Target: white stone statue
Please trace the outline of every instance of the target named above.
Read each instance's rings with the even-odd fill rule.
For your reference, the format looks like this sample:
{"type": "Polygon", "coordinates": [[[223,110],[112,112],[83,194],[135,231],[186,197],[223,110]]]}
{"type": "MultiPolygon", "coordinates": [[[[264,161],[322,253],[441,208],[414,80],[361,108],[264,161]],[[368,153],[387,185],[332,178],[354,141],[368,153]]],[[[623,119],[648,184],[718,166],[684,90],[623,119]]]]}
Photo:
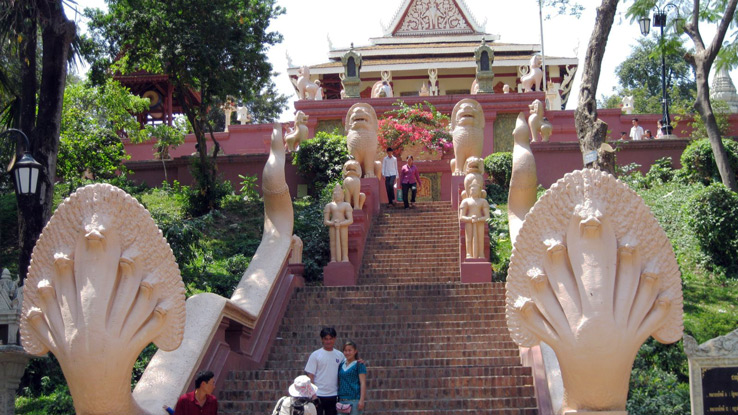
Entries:
{"type": "Polygon", "coordinates": [[[536,99],[533,103],[529,105],[530,112],[530,116],[528,118],[528,122],[529,128],[531,132],[531,141],[534,142],[539,141],[540,134],[544,116],[544,106],[541,101],[536,99]]]}
{"type": "Polygon", "coordinates": [[[433,68],[432,69],[428,69],[430,88],[429,87],[429,92],[431,96],[437,96],[439,93],[439,89],[437,85],[437,80],[438,78],[437,73],[437,69],[433,68]]]}
{"type": "Polygon", "coordinates": [[[632,114],[634,110],[634,98],[631,94],[630,96],[624,96],[622,99],[622,105],[621,109],[623,113],[628,114],[632,114]]]}
{"type": "Polygon", "coordinates": [[[549,79],[547,83],[546,94],[546,109],[553,110],[557,110],[557,111],[562,109],[562,98],[560,92],[560,84],[556,83],[549,79]]]}
{"type": "Polygon", "coordinates": [[[510,92],[510,86],[508,84],[504,84],[503,87],[503,93],[505,94],[509,94],[510,92]]]}
{"type": "Polygon", "coordinates": [[[356,160],[350,159],[344,164],[342,173],[343,177],[343,187],[345,191],[345,200],[355,209],[362,209],[366,198],[365,194],[361,192],[361,184],[360,180],[362,173],[361,165],[356,160]]]}
{"type": "Polygon", "coordinates": [[[356,103],[348,110],[345,120],[345,130],[347,134],[347,145],[349,154],[360,164],[365,177],[377,177],[381,175],[381,162],[375,160],[377,151],[378,141],[378,122],[375,110],[371,105],[364,103],[356,103]]]}
{"type": "Polygon", "coordinates": [[[459,203],[459,220],[465,224],[465,236],[466,258],[485,258],[484,249],[484,234],[486,229],[485,225],[490,213],[490,206],[486,199],[482,194],[483,181],[474,178],[469,187],[469,192],[465,198],[459,203]]]}
{"type": "Polygon", "coordinates": [[[468,157],[481,157],[482,153],[484,136],[483,138],[485,121],[483,111],[481,105],[476,101],[472,99],[463,99],[455,105],[452,113],[450,126],[452,134],[455,157],[450,163],[451,168],[453,175],[464,175],[463,169],[468,157]]]}
{"type": "Polygon", "coordinates": [[[371,95],[372,98],[386,98],[393,97],[393,92],[391,87],[388,81],[378,81],[373,85],[371,95]]]}
{"type": "Polygon", "coordinates": [[[291,249],[289,261],[289,264],[301,264],[302,262],[303,247],[303,243],[300,237],[296,234],[292,236],[291,249]]]}
{"type": "Polygon", "coordinates": [[[553,130],[553,126],[550,122],[546,117],[543,117],[540,128],[540,134],[543,142],[549,142],[553,130]]]}
{"type": "Polygon", "coordinates": [[[473,95],[477,95],[479,92],[479,87],[477,79],[475,78],[472,83],[471,87],[470,88],[470,94],[473,95]]]}
{"type": "Polygon", "coordinates": [[[79,189],[61,204],[44,229],[34,249],[25,285],[20,328],[23,346],[27,352],[39,356],[51,351],[58,360],[66,378],[77,414],[146,414],[132,397],[130,383],[132,368],[141,350],[152,341],[162,350],[178,349],[183,337],[185,321],[185,289],[172,251],[146,209],[132,197],[121,190],[108,184],[95,184],[79,189]]]}
{"type": "Polygon", "coordinates": [[[427,83],[423,82],[422,86],[421,84],[421,88],[419,91],[419,96],[430,96],[430,91],[429,91],[427,83]]]}
{"type": "Polygon", "coordinates": [[[231,98],[227,98],[225,102],[221,107],[224,113],[225,117],[225,123],[224,132],[229,132],[229,127],[231,123],[231,117],[233,112],[236,111],[236,107],[234,103],[231,98]]]}
{"type": "Polygon", "coordinates": [[[508,199],[508,218],[511,241],[514,244],[525,217],[536,201],[538,184],[535,160],[530,147],[530,130],[522,111],[517,117],[513,135],[514,144],[513,149],[513,160],[508,199]]]}
{"type": "Polygon", "coordinates": [[[564,389],[563,413],[592,413],[625,414],[631,368],[640,346],[650,336],[663,343],[677,342],[682,336],[682,298],[680,273],[671,245],[650,210],[638,195],[612,176],[599,170],[587,169],[568,173],[544,194],[526,216],[514,243],[507,279],[506,311],[508,327],[514,341],[522,347],[532,347],[544,342],[554,350],[560,366],[564,389]]]}
{"type": "Polygon", "coordinates": [[[330,262],[348,262],[348,228],[353,222],[353,209],[351,205],[344,201],[344,191],[340,185],[336,185],[333,191],[333,197],[331,202],[326,205],[324,209],[324,225],[329,227],[330,247],[330,262]]]}
{"type": "Polygon", "coordinates": [[[320,80],[316,80],[314,83],[316,84],[318,88],[317,88],[314,100],[323,100],[324,98],[323,88],[322,88],[320,80]]]}
{"type": "MultiPolygon", "coordinates": [[[[474,156],[467,158],[464,170],[465,175],[463,184],[464,188],[461,194],[461,198],[462,200],[466,198],[471,194],[470,187],[473,181],[476,180],[483,184],[484,182],[484,160],[480,157],[474,157],[474,156]]],[[[486,192],[483,188],[481,196],[486,198],[486,192]]]]}
{"type": "Polygon", "coordinates": [[[12,279],[10,273],[5,267],[0,275],[0,312],[14,310],[14,300],[18,291],[17,283],[12,279]]]}
{"type": "Polygon", "coordinates": [[[297,90],[298,88],[298,99],[303,100],[314,100],[318,91],[319,86],[316,84],[310,81],[310,71],[308,66],[302,66],[298,71],[297,90]]]}
{"type": "Polygon", "coordinates": [[[531,58],[529,68],[527,72],[520,77],[523,92],[532,92],[535,87],[535,91],[541,91],[541,85],[543,73],[541,67],[542,63],[542,59],[540,55],[533,55],[531,58]]]}
{"type": "Polygon", "coordinates": [[[242,125],[244,125],[252,122],[252,117],[248,110],[249,109],[245,106],[238,106],[237,109],[237,121],[242,125]]]}
{"type": "Polygon", "coordinates": [[[300,111],[295,114],[294,126],[285,137],[285,141],[288,151],[297,151],[301,143],[302,142],[308,139],[309,129],[308,131],[307,123],[309,116],[300,111]]]}

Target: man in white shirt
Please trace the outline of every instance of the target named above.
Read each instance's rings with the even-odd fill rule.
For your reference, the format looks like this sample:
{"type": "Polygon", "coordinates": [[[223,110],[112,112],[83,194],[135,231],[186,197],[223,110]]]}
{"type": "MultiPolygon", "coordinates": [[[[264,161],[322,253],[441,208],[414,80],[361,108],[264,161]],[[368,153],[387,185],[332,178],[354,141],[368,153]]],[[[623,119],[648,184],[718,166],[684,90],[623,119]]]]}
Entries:
{"type": "Polygon", "coordinates": [[[317,415],[336,415],[336,408],[338,389],[338,369],[340,364],[344,359],[343,353],[334,349],[336,334],[335,328],[327,327],[321,330],[320,334],[323,347],[315,351],[311,354],[305,367],[305,371],[312,381],[318,388],[318,397],[320,404],[317,410],[317,415]]]}
{"type": "Polygon", "coordinates": [[[640,125],[639,127],[639,122],[637,118],[632,119],[632,125],[633,125],[630,131],[629,137],[634,141],[640,141],[644,135],[644,131],[642,127],[640,125]]]}
{"type": "Polygon", "coordinates": [[[394,206],[395,195],[394,190],[394,184],[398,175],[397,160],[393,155],[393,149],[389,147],[386,149],[387,155],[382,161],[382,174],[385,179],[385,186],[388,198],[388,206],[394,206]]]}

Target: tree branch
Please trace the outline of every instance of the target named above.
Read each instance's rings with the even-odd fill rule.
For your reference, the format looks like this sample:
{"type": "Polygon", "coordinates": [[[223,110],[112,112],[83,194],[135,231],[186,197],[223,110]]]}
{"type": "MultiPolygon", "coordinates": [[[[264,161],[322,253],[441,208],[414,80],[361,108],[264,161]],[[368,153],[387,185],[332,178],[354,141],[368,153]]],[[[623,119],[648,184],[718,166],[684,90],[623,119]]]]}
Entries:
{"type": "MultiPolygon", "coordinates": [[[[738,0],[730,0],[728,5],[719,24],[717,31],[709,47],[706,52],[707,54],[706,59],[710,66],[717,56],[718,52],[722,46],[722,44],[728,28],[733,20],[738,0]]],[[[699,3],[699,0],[694,0],[698,3],[699,3]]]]}

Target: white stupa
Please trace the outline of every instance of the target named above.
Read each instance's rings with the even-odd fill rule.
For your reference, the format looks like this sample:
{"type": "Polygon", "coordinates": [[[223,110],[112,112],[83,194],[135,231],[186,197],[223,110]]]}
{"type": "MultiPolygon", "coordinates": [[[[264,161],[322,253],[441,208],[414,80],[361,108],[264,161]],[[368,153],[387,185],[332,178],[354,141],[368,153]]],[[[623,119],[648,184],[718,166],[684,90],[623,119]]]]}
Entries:
{"type": "Polygon", "coordinates": [[[736,88],[733,83],[726,67],[720,68],[714,77],[712,85],[710,87],[712,99],[725,101],[729,105],[731,113],[738,113],[738,95],[736,92],[736,88]]]}

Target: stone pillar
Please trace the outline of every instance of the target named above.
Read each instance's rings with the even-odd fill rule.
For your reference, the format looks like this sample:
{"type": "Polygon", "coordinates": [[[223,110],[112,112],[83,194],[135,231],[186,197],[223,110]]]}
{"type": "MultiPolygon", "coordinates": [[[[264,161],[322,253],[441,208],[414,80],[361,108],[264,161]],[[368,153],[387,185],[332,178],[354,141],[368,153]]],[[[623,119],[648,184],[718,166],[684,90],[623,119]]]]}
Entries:
{"type": "Polygon", "coordinates": [[[16,391],[27,364],[31,356],[24,352],[22,347],[17,345],[0,345],[0,415],[14,415],[16,391]]]}

